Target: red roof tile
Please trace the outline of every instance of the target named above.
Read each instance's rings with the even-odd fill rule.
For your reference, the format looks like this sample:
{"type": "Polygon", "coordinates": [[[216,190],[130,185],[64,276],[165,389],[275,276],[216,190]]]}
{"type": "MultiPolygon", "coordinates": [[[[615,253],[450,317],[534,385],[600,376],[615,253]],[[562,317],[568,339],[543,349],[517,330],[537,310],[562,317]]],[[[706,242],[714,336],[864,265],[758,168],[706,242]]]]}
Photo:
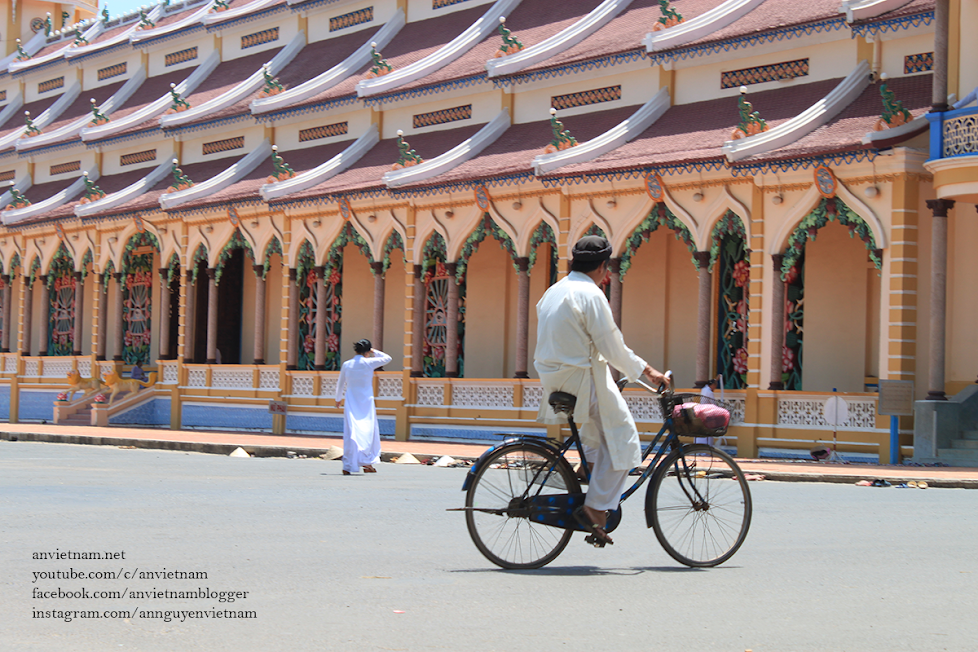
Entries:
{"type": "Polygon", "coordinates": [[[25,127],[25,111],[29,111],[32,119],[35,120],[61,96],[55,94],[54,96],[26,104],[19,110],[14,112],[7,122],[0,126],[0,137],[6,136],[15,130],[23,130],[25,127]]]}
{"type": "MultiPolygon", "coordinates": [[[[68,187],[77,180],[76,178],[54,181],[34,185],[22,194],[33,204],[39,203],[48,199],[57,193],[68,187]]],[[[30,224],[47,221],[51,218],[50,211],[41,215],[13,223],[15,225],[30,224]]]]}
{"type": "MultiPolygon", "coordinates": [[[[99,188],[107,194],[118,192],[146,176],[153,168],[143,168],[145,169],[134,170],[120,174],[101,177],[95,184],[99,188]]],[[[79,195],[60,207],[50,211],[36,221],[51,219],[62,219],[74,216],[74,209],[84,197],[84,190],[79,195]]]]}
{"type": "MultiPolygon", "coordinates": [[[[82,92],[70,106],[51,124],[44,128],[44,132],[50,132],[62,127],[86,115],[91,115],[91,99],[96,99],[96,105],[100,106],[126,83],[123,81],[82,92]]],[[[72,134],[67,140],[76,138],[78,134],[72,134]]]]}
{"type": "Polygon", "coordinates": [[[119,120],[155,101],[169,92],[171,83],[179,83],[193,72],[193,69],[184,69],[149,78],[140,86],[126,102],[109,116],[111,121],[119,120]]]}

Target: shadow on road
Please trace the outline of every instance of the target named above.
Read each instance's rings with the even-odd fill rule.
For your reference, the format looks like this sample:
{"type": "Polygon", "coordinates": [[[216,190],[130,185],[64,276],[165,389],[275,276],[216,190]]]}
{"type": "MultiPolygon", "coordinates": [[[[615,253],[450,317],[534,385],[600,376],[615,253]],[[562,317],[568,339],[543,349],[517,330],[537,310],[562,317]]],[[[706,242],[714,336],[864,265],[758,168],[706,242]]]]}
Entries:
{"type": "Polygon", "coordinates": [[[664,572],[668,573],[677,572],[683,573],[690,572],[701,572],[708,569],[670,566],[666,567],[606,568],[590,566],[574,566],[562,567],[549,566],[539,569],[517,570],[509,570],[498,568],[456,569],[447,572],[456,573],[504,573],[561,576],[638,575],[648,572],[664,572]]]}

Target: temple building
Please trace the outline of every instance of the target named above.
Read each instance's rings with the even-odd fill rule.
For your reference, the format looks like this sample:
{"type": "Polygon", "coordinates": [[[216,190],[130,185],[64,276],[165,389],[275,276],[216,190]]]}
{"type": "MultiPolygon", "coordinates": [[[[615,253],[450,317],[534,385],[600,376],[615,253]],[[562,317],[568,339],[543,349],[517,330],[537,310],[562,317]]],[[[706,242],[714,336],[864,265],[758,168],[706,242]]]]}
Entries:
{"type": "MultiPolygon", "coordinates": [[[[568,273],[571,245],[584,234],[603,234],[615,248],[607,296],[627,343],[659,370],[672,369],[680,387],[696,388],[720,374],[735,419],[724,444],[743,455],[810,448],[837,435],[840,452],[887,462],[902,458],[978,465],[978,347],[975,244],[978,240],[978,40],[964,37],[978,24],[978,0],[605,0],[603,0],[172,0],[117,17],[86,2],[12,2],[0,20],[5,58],[0,61],[0,347],[0,417],[61,423],[336,432],[343,427],[333,399],[339,367],[363,336],[395,358],[376,378],[382,434],[399,438],[497,439],[502,431],[560,436],[534,420],[543,393],[532,364],[537,332],[534,306],[547,287],[568,273]],[[890,417],[879,415],[879,381],[912,381],[919,417],[900,416],[898,450],[890,446],[890,417]],[[91,394],[66,395],[79,378],[128,377],[135,366],[147,374],[146,389],[94,405],[91,394]],[[847,399],[846,419],[835,427],[823,408],[834,392],[847,399]],[[288,417],[269,414],[269,401],[287,402],[288,417]],[[921,432],[921,408],[940,429],[921,432]]],[[[631,388],[625,394],[643,434],[657,431],[663,420],[654,397],[631,388]]]]}

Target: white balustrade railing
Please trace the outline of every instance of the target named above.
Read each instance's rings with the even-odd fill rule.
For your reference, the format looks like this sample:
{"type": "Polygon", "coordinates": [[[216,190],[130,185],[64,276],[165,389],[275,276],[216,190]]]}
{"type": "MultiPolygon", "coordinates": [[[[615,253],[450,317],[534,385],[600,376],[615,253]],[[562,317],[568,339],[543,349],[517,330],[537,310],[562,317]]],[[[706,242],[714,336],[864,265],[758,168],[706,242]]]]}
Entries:
{"type": "Polygon", "coordinates": [[[39,374],[39,361],[36,359],[31,359],[29,358],[25,360],[24,371],[24,375],[27,377],[37,377],[39,374]]]}
{"type": "Polygon", "coordinates": [[[230,389],[252,389],[253,385],[253,372],[251,368],[223,368],[217,367],[212,369],[211,388],[230,389]]]}
{"type": "Polygon", "coordinates": [[[62,379],[66,378],[68,372],[72,370],[73,366],[73,360],[69,357],[64,359],[46,358],[43,360],[42,377],[47,378],[57,378],[62,379]]]}
{"type": "Polygon", "coordinates": [[[452,405],[462,407],[514,408],[514,385],[508,384],[462,383],[452,382],[452,405]]]}
{"type": "Polygon", "coordinates": [[[206,369],[202,368],[189,368],[187,372],[187,386],[193,388],[204,388],[207,386],[206,377],[206,369]]]}
{"type": "Polygon", "coordinates": [[[388,376],[382,375],[378,377],[378,398],[389,400],[403,400],[403,377],[400,374],[388,376]]]}
{"type": "Polygon", "coordinates": [[[99,364],[98,365],[98,378],[101,379],[107,374],[113,371],[115,367],[113,363],[109,362],[104,362],[99,364]]]}
{"type": "Polygon", "coordinates": [[[332,372],[321,375],[321,380],[320,397],[335,398],[339,376],[338,372],[332,372]]]}
{"type": "Polygon", "coordinates": [[[314,375],[302,375],[296,374],[292,376],[292,395],[297,396],[313,396],[314,386],[314,375]]]}
{"type": "Polygon", "coordinates": [[[17,366],[18,356],[15,354],[8,354],[4,356],[4,367],[3,369],[5,373],[17,373],[17,366]]]}
{"type": "MultiPolygon", "coordinates": [[[[789,425],[828,428],[833,427],[825,418],[824,411],[825,403],[832,395],[786,396],[778,396],[778,425],[789,425]]],[[[837,395],[845,399],[848,405],[848,418],[845,423],[839,425],[839,429],[876,429],[876,406],[878,400],[874,397],[837,395]]]]}
{"type": "Polygon", "coordinates": [[[161,371],[161,377],[160,384],[173,385],[177,384],[179,379],[178,368],[178,363],[174,361],[175,362],[164,362],[160,363],[161,371]]]}
{"type": "Polygon", "coordinates": [[[77,369],[81,377],[85,378],[90,377],[92,368],[92,362],[90,358],[77,358],[77,369]]]}
{"type": "Polygon", "coordinates": [[[524,384],[523,389],[523,407],[529,409],[538,409],[543,399],[543,388],[541,384],[524,384]]]}
{"type": "Polygon", "coordinates": [[[259,369],[259,389],[268,390],[278,390],[280,383],[280,374],[278,368],[266,369],[259,369]]]}
{"type": "Polygon", "coordinates": [[[442,383],[434,384],[428,384],[419,382],[417,386],[417,404],[425,406],[444,406],[444,387],[442,383]]]}

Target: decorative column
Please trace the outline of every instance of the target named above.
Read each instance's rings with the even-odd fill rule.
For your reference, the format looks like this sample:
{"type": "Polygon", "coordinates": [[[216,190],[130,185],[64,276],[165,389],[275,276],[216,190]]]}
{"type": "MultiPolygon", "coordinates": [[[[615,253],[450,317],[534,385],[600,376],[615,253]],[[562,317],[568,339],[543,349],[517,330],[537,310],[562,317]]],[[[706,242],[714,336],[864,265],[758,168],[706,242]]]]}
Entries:
{"type": "Polygon", "coordinates": [[[164,360],[169,359],[170,339],[171,302],[172,300],[170,286],[168,278],[169,274],[168,268],[159,268],[160,286],[160,318],[159,359],[164,360]]]}
{"type": "Polygon", "coordinates": [[[698,308],[697,331],[696,372],[695,387],[700,388],[706,385],[710,376],[710,342],[711,320],[712,280],[709,268],[710,264],[710,251],[698,251],[693,254],[698,266],[698,308]]]}
{"type": "Polygon", "coordinates": [[[120,362],[123,360],[124,337],[123,302],[123,289],[124,275],[121,273],[115,273],[114,278],[116,282],[115,310],[114,317],[116,328],[113,360],[120,362]]]}
{"type": "Polygon", "coordinates": [[[23,356],[31,356],[32,346],[31,340],[32,332],[32,316],[33,290],[30,273],[24,276],[23,289],[23,314],[21,334],[21,352],[23,356]]]}
{"type": "Polygon", "coordinates": [[[217,364],[217,341],[218,299],[216,285],[216,268],[207,268],[208,286],[208,307],[207,322],[206,345],[206,363],[210,365],[217,364]]]}
{"type": "Polygon", "coordinates": [[[371,262],[374,279],[374,299],[373,322],[373,346],[378,350],[383,350],[384,338],[385,296],[386,284],[382,262],[371,262]]]}
{"type": "Polygon", "coordinates": [[[258,365],[264,365],[265,331],[266,282],[264,276],[264,265],[254,265],[253,270],[256,276],[256,291],[255,312],[254,359],[253,364],[258,365]]]}
{"type": "Polygon", "coordinates": [[[195,313],[197,289],[197,285],[194,281],[193,268],[188,267],[185,276],[185,292],[186,296],[185,315],[185,334],[184,363],[194,363],[196,339],[197,335],[195,325],[196,317],[195,313]]]}
{"type": "Polygon", "coordinates": [[[325,275],[325,267],[321,266],[315,268],[316,280],[317,303],[316,320],[316,329],[314,360],[314,369],[318,371],[325,371],[326,338],[326,318],[327,314],[326,305],[327,298],[326,294],[325,275]]]}
{"type": "Polygon", "coordinates": [[[41,294],[42,314],[39,326],[39,356],[48,356],[48,335],[50,311],[50,292],[47,281],[48,276],[42,275],[39,279],[41,283],[41,294]]]}
{"type": "Polygon", "coordinates": [[[453,378],[458,377],[458,329],[459,299],[458,286],[456,278],[457,263],[445,263],[446,270],[449,275],[448,290],[448,302],[446,318],[446,349],[445,353],[446,377],[453,378]]]}
{"type": "Polygon", "coordinates": [[[299,345],[298,340],[298,333],[299,293],[297,285],[297,270],[291,267],[288,271],[288,297],[289,303],[287,331],[288,329],[287,359],[286,370],[296,370],[297,366],[299,345]]]}
{"type": "Polygon", "coordinates": [[[784,385],[782,381],[783,371],[784,326],[785,284],[781,277],[781,270],[784,254],[772,254],[773,274],[772,280],[771,331],[771,352],[770,373],[771,379],[768,390],[784,390],[784,385]]]}
{"type": "Polygon", "coordinates": [[[947,213],[955,204],[954,200],[936,199],[927,201],[927,205],[932,211],[931,289],[930,314],[930,365],[928,377],[929,390],[925,400],[946,400],[945,390],[946,300],[947,237],[947,213]]]}
{"type": "Polygon", "coordinates": [[[0,337],[0,348],[4,354],[10,351],[9,347],[11,326],[11,279],[10,275],[2,275],[4,286],[2,293],[3,328],[2,337],[0,337]]]}
{"type": "Polygon", "coordinates": [[[530,281],[529,276],[529,258],[519,256],[516,260],[518,267],[518,286],[516,359],[515,378],[528,378],[528,349],[530,281]]]}
{"type": "MultiPolygon", "coordinates": [[[[100,275],[96,277],[97,284],[95,289],[96,299],[94,322],[93,326],[96,330],[96,360],[101,361],[106,360],[107,343],[108,317],[108,292],[103,282],[104,278],[100,275]]],[[[100,377],[100,372],[93,371],[93,377],[100,377]]]]}
{"type": "Polygon", "coordinates": [[[412,315],[412,340],[411,377],[423,377],[423,360],[424,320],[426,295],[423,277],[423,266],[417,264],[413,266],[414,280],[412,315]]]}
{"type": "Polygon", "coordinates": [[[82,337],[82,327],[84,316],[84,278],[82,272],[75,272],[75,310],[73,328],[73,355],[78,356],[82,355],[81,345],[82,337]]]}

